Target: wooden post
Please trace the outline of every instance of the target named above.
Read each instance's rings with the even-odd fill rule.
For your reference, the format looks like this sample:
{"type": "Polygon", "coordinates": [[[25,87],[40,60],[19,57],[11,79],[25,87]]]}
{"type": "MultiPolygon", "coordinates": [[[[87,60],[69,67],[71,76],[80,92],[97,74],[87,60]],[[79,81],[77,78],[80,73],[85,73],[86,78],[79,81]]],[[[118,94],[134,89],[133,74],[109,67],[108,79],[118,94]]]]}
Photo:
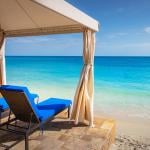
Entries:
{"type": "Polygon", "coordinates": [[[6,77],[5,62],[5,35],[3,31],[1,29],[0,31],[0,85],[6,84],[6,77]]]}

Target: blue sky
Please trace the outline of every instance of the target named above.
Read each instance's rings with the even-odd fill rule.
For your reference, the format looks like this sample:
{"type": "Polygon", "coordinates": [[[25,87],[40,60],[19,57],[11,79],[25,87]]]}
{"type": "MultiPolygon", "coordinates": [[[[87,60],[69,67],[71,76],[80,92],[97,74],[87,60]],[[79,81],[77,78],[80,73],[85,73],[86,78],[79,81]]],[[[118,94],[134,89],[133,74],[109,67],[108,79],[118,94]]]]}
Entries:
{"type": "MultiPolygon", "coordinates": [[[[68,0],[68,2],[72,4],[86,13],[99,21],[101,25],[100,30],[96,35],[96,55],[99,56],[150,56],[150,0],[99,0],[95,1],[89,0],[68,0]]],[[[63,56],[82,55],[82,34],[68,34],[66,35],[52,35],[36,37],[11,38],[7,39],[6,48],[6,55],[27,55],[25,56],[31,55],[35,55],[42,56],[40,55],[53,56],[63,56]]]]}

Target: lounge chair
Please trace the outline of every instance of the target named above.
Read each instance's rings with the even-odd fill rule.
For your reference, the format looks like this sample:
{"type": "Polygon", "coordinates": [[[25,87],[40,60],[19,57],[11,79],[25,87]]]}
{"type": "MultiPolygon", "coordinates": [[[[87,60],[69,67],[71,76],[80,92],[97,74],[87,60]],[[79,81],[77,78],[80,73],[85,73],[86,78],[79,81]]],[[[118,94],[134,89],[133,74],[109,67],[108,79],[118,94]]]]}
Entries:
{"type": "MultiPolygon", "coordinates": [[[[3,97],[0,97],[0,126],[1,124],[2,113],[7,112],[5,111],[9,110],[9,107],[6,101],[3,97]]],[[[39,96],[36,94],[31,93],[31,97],[36,101],[34,102],[38,102],[39,96]]]]}
{"type": "Polygon", "coordinates": [[[43,125],[49,120],[53,119],[55,115],[56,115],[67,108],[68,110],[68,118],[69,116],[71,104],[71,100],[67,100],[55,98],[50,98],[41,102],[37,104],[35,104],[33,98],[30,93],[26,87],[14,86],[10,86],[4,85],[0,87],[0,91],[2,95],[6,100],[12,112],[15,116],[15,120],[19,120],[27,123],[29,125],[28,126],[25,131],[26,132],[22,132],[18,130],[10,129],[9,126],[11,127],[14,126],[20,128],[24,128],[15,125],[11,123],[10,119],[10,115],[9,117],[7,125],[7,130],[13,132],[24,135],[25,139],[25,149],[28,150],[29,146],[28,142],[28,138],[29,134],[33,132],[35,129],[40,128],[43,132],[43,125]]]}

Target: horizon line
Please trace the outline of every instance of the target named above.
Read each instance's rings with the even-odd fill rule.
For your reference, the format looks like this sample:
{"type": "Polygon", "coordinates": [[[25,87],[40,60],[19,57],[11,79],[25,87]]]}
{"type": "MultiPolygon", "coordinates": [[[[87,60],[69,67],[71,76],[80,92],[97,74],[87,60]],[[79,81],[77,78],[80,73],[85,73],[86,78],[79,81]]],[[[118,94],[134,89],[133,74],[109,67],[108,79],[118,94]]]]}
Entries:
{"type": "MultiPolygon", "coordinates": [[[[45,55],[40,55],[42,56],[38,55],[6,55],[6,57],[83,57],[82,55],[78,55],[72,56],[74,55],[71,56],[69,56],[65,55],[67,56],[53,55],[47,55],[49,56],[45,55]]],[[[139,56],[131,55],[127,56],[129,55],[124,56],[120,55],[115,55],[117,56],[113,55],[115,56],[107,55],[109,56],[105,55],[96,55],[93,57],[150,57],[150,55],[148,56],[143,56],[145,55],[140,56],[139,54],[139,56]]]]}

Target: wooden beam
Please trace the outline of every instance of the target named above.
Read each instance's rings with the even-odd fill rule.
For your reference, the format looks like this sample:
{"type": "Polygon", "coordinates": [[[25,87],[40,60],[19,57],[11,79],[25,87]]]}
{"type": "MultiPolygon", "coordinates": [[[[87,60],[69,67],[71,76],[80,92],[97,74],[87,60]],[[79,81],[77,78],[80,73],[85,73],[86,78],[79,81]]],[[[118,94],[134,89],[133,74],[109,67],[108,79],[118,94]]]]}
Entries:
{"type": "Polygon", "coordinates": [[[5,36],[3,31],[0,31],[0,85],[6,84],[6,76],[5,61],[5,36]]]}
{"type": "Polygon", "coordinates": [[[58,34],[73,33],[78,33],[83,31],[83,27],[78,25],[66,25],[68,26],[63,26],[51,27],[39,28],[33,29],[35,28],[31,29],[15,30],[7,31],[3,31],[5,32],[5,36],[7,37],[11,37],[26,36],[44,35],[53,34],[58,34]]]}

